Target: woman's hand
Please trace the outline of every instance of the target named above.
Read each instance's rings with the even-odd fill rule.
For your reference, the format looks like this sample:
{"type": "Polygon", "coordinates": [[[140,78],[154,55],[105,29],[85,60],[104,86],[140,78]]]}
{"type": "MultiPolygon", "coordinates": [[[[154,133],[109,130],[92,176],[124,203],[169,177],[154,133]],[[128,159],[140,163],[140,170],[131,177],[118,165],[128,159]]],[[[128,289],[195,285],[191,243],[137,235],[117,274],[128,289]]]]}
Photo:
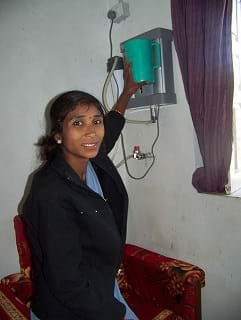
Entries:
{"type": "Polygon", "coordinates": [[[131,66],[130,63],[126,62],[124,64],[124,88],[116,104],[113,108],[112,110],[113,110],[123,115],[125,112],[128,102],[132,95],[144,85],[147,83],[144,81],[140,83],[136,83],[133,78],[131,70],[131,66]]]}

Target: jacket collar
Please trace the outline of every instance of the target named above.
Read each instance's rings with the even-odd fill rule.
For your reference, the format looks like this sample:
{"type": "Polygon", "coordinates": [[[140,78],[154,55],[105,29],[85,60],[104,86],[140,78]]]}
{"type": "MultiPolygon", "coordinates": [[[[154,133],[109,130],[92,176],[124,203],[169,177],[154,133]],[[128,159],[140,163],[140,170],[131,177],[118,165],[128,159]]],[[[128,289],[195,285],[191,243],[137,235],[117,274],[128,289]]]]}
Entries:
{"type": "Polygon", "coordinates": [[[53,169],[61,176],[69,181],[74,183],[78,185],[87,189],[88,189],[87,185],[83,182],[81,180],[78,175],[74,170],[68,163],[64,158],[61,152],[58,152],[50,164],[53,169]]]}
{"type": "MultiPolygon", "coordinates": [[[[69,181],[74,183],[86,189],[86,190],[90,190],[88,186],[83,182],[81,180],[78,175],[74,170],[67,162],[64,158],[61,151],[59,151],[51,162],[50,164],[53,169],[58,172],[58,174],[69,181]]],[[[97,167],[101,168],[108,174],[113,170],[112,166],[110,166],[108,160],[107,163],[103,159],[104,157],[101,151],[95,158],[94,158],[90,160],[95,169],[97,167]]]]}

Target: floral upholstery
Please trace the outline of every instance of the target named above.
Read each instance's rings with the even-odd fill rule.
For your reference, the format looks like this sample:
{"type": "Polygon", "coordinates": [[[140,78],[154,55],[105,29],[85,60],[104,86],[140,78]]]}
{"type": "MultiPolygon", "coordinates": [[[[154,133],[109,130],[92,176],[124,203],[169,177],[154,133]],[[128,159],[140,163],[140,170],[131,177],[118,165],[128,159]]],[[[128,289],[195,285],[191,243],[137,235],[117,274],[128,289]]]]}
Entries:
{"type": "MultiPolygon", "coordinates": [[[[3,320],[23,320],[30,319],[30,309],[20,300],[16,297],[14,293],[10,288],[5,286],[5,285],[0,283],[0,319],[3,320]]],[[[23,289],[24,291],[24,286],[23,289]]]]}
{"type": "Polygon", "coordinates": [[[1,280],[1,285],[11,290],[18,299],[23,303],[28,306],[30,306],[30,298],[32,294],[32,284],[31,280],[21,273],[15,273],[17,274],[12,274],[2,279],[1,280]]]}
{"type": "Polygon", "coordinates": [[[18,215],[14,217],[14,226],[16,238],[16,243],[19,256],[19,261],[21,272],[22,273],[28,278],[30,278],[30,272],[32,264],[31,263],[31,255],[29,246],[27,240],[25,229],[20,215],[18,215]]]}
{"type": "Polygon", "coordinates": [[[133,245],[126,244],[122,265],[120,269],[118,277],[121,290],[129,304],[141,320],[201,320],[201,288],[205,283],[205,275],[202,269],[188,263],[167,257],[133,245]]]}
{"type": "Polygon", "coordinates": [[[31,258],[30,249],[27,241],[26,234],[23,223],[21,217],[18,215],[14,217],[14,224],[16,239],[16,243],[19,257],[20,271],[19,273],[9,275],[0,280],[0,320],[21,320],[30,319],[30,304],[32,292],[31,271],[31,258]]]}
{"type": "MultiPolygon", "coordinates": [[[[117,276],[120,288],[127,301],[139,318],[141,320],[201,320],[201,289],[204,285],[204,280],[205,274],[201,269],[193,265],[178,260],[172,259],[133,245],[127,244],[125,247],[123,261],[117,276]]],[[[20,216],[14,217],[14,224],[16,235],[16,240],[19,257],[20,267],[20,273],[7,276],[0,281],[0,320],[30,320],[30,304],[32,292],[31,273],[31,256],[23,224],[20,216]]]]}

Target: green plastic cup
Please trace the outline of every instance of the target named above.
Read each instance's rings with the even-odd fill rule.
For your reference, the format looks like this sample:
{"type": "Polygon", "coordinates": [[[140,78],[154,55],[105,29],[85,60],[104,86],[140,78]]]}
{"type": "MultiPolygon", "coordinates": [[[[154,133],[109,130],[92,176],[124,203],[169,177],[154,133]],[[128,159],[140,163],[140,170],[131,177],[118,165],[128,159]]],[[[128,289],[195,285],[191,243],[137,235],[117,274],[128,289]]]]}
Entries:
{"type": "Polygon", "coordinates": [[[132,39],[127,41],[123,43],[123,50],[124,56],[127,61],[131,63],[131,69],[134,81],[138,83],[144,81],[150,83],[154,83],[154,69],[161,67],[160,50],[160,45],[158,42],[147,39],[132,39]]]}

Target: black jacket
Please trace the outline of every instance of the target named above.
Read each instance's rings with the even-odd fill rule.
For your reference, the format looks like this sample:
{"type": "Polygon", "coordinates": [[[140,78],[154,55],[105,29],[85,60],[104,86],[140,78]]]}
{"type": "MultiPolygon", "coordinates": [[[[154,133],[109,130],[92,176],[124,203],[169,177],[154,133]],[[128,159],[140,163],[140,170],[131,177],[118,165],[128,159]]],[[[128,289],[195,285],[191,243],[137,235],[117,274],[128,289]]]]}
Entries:
{"type": "Polygon", "coordinates": [[[124,125],[124,118],[116,112],[111,112],[106,116],[105,133],[105,143],[96,158],[91,161],[99,179],[102,187],[105,199],[87,187],[59,153],[51,162],[46,164],[35,174],[29,195],[23,206],[23,216],[26,223],[28,236],[32,251],[34,291],[35,292],[32,303],[32,310],[42,320],[57,320],[61,319],[70,320],[118,320],[123,319],[126,307],[113,297],[115,276],[121,261],[123,245],[125,241],[128,203],[128,196],[119,174],[106,153],[112,148],[124,125]]]}

